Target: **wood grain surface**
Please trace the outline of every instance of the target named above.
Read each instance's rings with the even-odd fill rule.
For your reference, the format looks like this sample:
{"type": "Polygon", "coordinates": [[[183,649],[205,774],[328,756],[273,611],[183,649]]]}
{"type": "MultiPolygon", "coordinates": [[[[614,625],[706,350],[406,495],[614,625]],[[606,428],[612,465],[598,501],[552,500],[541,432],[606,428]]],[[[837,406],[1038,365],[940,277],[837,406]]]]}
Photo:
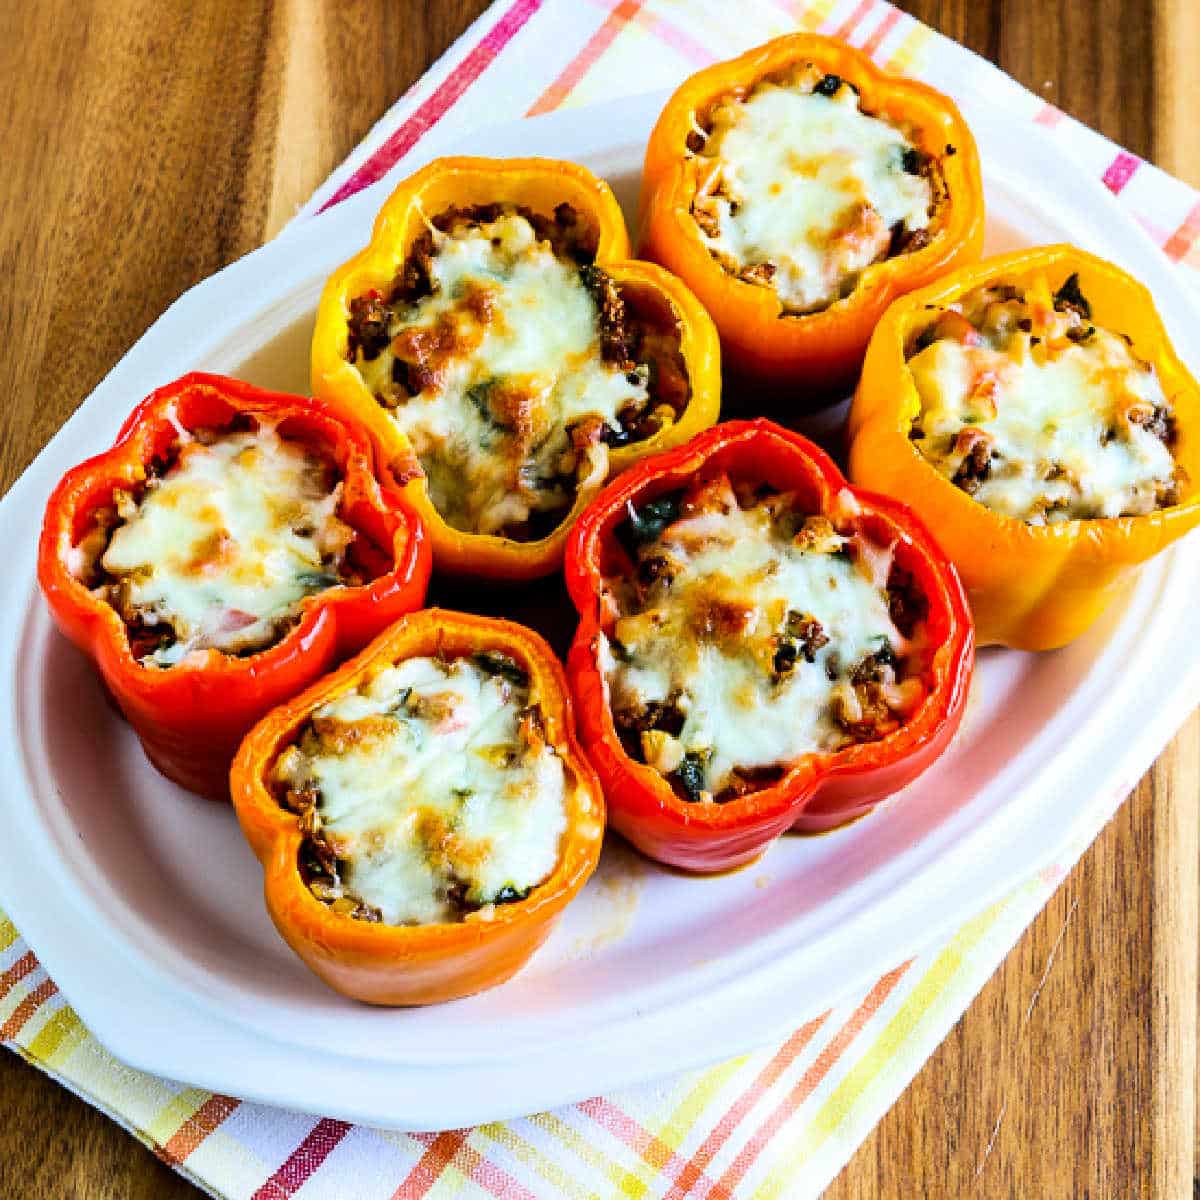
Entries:
{"type": "MultiPolygon", "coordinates": [[[[389,105],[485,6],[482,0],[207,0],[199,5],[142,0],[0,0],[0,140],[5,168],[0,176],[0,480],[7,488],[69,413],[178,294],[271,236],[389,105]]],[[[1190,1195],[1196,1170],[1197,798],[1200,787],[1200,720],[1193,716],[917,1078],[826,1194],[832,1200],[866,1197],[1174,1198],[1190,1195]]],[[[1130,148],[1199,185],[1200,7],[1192,0],[918,0],[900,6],[993,60],[1043,97],[1130,148]]],[[[200,1194],[112,1123],[11,1054],[0,1054],[0,1197],[172,1199],[200,1194]]]]}

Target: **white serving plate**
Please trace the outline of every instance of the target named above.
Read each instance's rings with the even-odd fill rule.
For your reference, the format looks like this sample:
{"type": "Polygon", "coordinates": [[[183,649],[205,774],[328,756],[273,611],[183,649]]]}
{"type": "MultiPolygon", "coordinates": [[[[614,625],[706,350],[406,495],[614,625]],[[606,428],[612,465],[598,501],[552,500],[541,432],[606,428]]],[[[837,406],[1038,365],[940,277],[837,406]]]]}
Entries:
{"type": "MultiPolygon", "coordinates": [[[[0,701],[0,735],[8,781],[1,800],[0,900],[83,1020],[117,1056],[136,1067],[221,1092],[380,1126],[435,1130],[538,1111],[732,1055],[785,1033],[952,928],[1030,874],[1130,788],[1200,697],[1200,647],[1193,610],[1200,570],[1194,542],[1156,560],[1088,635],[1057,654],[982,653],[964,726],[952,749],[917,783],[857,824],[818,838],[785,837],[749,869],[705,880],[661,870],[610,838],[599,870],[544,948],[512,983],[474,998],[421,1010],[376,1010],[338,997],[312,977],[275,934],[260,900],[261,873],[229,810],[178,790],[151,770],[84,659],[54,631],[33,582],[37,524],[48,492],[67,467],[108,445],[131,406],[151,389],[193,368],[234,373],[266,385],[305,391],[312,315],[324,276],[368,239],[372,217],[390,186],[388,180],[247,256],[179,299],[103,381],[0,503],[0,538],[8,563],[0,584],[0,668],[9,682],[0,701]]],[[[1070,239],[1129,268],[1149,285],[1185,358],[1200,314],[1170,267],[1112,197],[1035,130],[974,106],[966,109],[985,163],[990,249],[1070,239]]],[[[470,136],[455,152],[573,157],[610,179],[631,215],[645,138],[666,96],[658,94],[522,122],[470,136]]]]}

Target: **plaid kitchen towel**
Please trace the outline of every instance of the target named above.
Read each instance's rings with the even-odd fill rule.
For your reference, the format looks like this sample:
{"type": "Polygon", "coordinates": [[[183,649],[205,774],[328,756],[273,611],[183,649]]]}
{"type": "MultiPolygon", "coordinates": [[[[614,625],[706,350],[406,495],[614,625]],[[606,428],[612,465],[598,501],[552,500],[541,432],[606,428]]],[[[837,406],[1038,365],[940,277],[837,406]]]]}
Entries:
{"type": "MultiPolygon", "coordinates": [[[[0,1040],[112,1117],[208,1193],[229,1198],[364,1200],[429,1196],[809,1197],[819,1195],[922,1066],[1136,781],[1127,778],[1082,804],[1074,838],[1058,860],[959,929],[950,940],[886,972],[867,991],[843,1001],[776,1044],[717,1066],[519,1120],[435,1134],[385,1132],[247,1103],[135,1072],[110,1057],[81,1024],[11,923],[0,917],[0,1040]]],[[[403,173],[405,156],[432,132],[462,134],[489,124],[675,84],[696,69],[792,29],[835,34],[866,50],[885,68],[919,77],[954,96],[990,100],[1013,118],[1043,125],[1070,155],[1106,184],[1192,282],[1200,265],[1200,194],[1070,119],[995,68],[881,0],[780,0],[735,6],[721,0],[500,0],[394,106],[300,213],[306,220],[391,172],[403,173]]]]}

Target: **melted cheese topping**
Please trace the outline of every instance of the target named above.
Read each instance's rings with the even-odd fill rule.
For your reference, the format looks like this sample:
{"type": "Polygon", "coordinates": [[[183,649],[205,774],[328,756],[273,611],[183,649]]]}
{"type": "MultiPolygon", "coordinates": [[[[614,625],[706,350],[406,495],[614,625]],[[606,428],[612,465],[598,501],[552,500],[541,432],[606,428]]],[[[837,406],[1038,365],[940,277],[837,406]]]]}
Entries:
{"type": "MultiPolygon", "coordinates": [[[[569,429],[590,416],[616,432],[622,429],[617,413],[631,402],[641,407],[649,401],[647,369],[628,373],[602,358],[597,305],[574,262],[558,258],[523,216],[508,214],[484,224],[457,225],[450,233],[437,232],[430,271],[434,294],[420,298],[393,325],[390,332],[406,346],[399,357],[427,359],[435,379],[389,413],[409,438],[427,476],[431,499],[444,519],[457,529],[492,535],[527,521],[532,513],[570,507],[576,482],[599,484],[607,473],[607,447],[598,441],[586,447],[573,447],[569,429]]],[[[355,363],[368,387],[380,397],[392,391],[391,375],[397,341],[369,362],[360,353],[355,363]]]]}
{"type": "Polygon", "coordinates": [[[963,316],[944,318],[933,330],[948,330],[908,361],[923,406],[912,435],[922,454],[942,473],[991,510],[1031,524],[1144,514],[1174,501],[1178,474],[1170,447],[1173,424],[1171,405],[1152,366],[1139,360],[1122,337],[1094,325],[1077,308],[1054,304],[1044,284],[1023,297],[986,289],[968,296],[951,311],[963,316]]]}
{"type": "Polygon", "coordinates": [[[903,133],[887,121],[862,113],[854,88],[843,84],[831,97],[807,89],[799,83],[783,86],[763,81],[743,100],[730,98],[713,110],[711,131],[699,157],[702,190],[694,209],[709,251],[733,274],[772,286],[787,311],[802,313],[821,309],[850,293],[866,267],[889,256],[894,227],[915,230],[927,228],[935,199],[928,179],[905,170],[906,153],[915,149],[903,133]]]}
{"type": "Polygon", "coordinates": [[[319,835],[337,856],[340,887],[392,925],[438,923],[461,919],[464,909],[521,898],[554,872],[566,823],[565,774],[562,761],[540,736],[536,718],[530,715],[528,686],[462,658],[449,662],[416,657],[380,671],[364,688],[324,705],[313,716],[313,733],[279,757],[276,780],[293,788],[318,788],[319,835]]]}
{"type": "MultiPolygon", "coordinates": [[[[807,753],[834,750],[849,742],[846,725],[862,718],[860,699],[850,680],[855,667],[880,651],[894,663],[907,644],[890,617],[887,584],[893,555],[887,549],[862,547],[852,560],[847,542],[826,519],[797,517],[790,496],[778,496],[741,508],[724,483],[718,506],[678,520],[639,553],[639,579],[653,575],[654,584],[619,579],[608,582],[618,615],[610,637],[601,635],[600,658],[618,727],[624,711],[660,706],[674,717],[640,736],[644,760],[664,774],[677,773],[688,756],[694,784],[698,769],[703,781],[699,799],[709,800],[734,782],[735,772],[788,764],[807,753]]],[[[911,707],[920,684],[888,680],[897,710],[911,707]]]]}
{"type": "Polygon", "coordinates": [[[329,486],[329,466],[300,443],[283,439],[274,428],[266,424],[255,431],[222,434],[209,444],[188,437],[179,448],[175,462],[163,476],[149,480],[141,499],[118,494],[118,513],[123,522],[114,529],[99,564],[116,582],[104,586],[125,619],[163,628],[165,643],[141,660],[148,665],[171,666],[193,651],[209,648],[232,654],[261,648],[276,638],[281,625],[296,617],[302,599],[338,584],[340,559],[354,532],[336,516],[342,485],[329,486]]]}

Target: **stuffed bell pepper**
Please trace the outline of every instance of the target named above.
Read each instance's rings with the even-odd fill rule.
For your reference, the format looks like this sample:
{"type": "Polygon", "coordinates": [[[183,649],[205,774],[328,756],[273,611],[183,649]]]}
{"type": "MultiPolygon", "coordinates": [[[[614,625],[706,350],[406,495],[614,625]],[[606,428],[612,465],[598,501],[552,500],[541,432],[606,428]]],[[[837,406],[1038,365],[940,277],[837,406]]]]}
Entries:
{"type": "Polygon", "coordinates": [[[968,590],[979,641],[1038,651],[1064,645],[1089,627],[1135,568],[1200,523],[1200,388],[1172,348],[1146,288],[1116,267],[1069,245],[1025,249],[983,262],[895,303],[875,331],[850,416],[850,474],[854,482],[899,497],[922,517],[956,566],[968,590]]]}
{"type": "Polygon", "coordinates": [[[215,798],[228,798],[228,770],[234,751],[254,721],[360,648],[392,621],[422,604],[430,569],[429,547],[419,517],[393,492],[382,491],[374,473],[369,439],[312,400],[265,391],[225,377],[191,374],[153,393],[130,416],[112,448],[68,472],[48,501],[39,548],[38,579],[57,625],[94,663],[157,770],[187,789],[215,798]]]}
{"type": "Polygon", "coordinates": [[[452,999],[504,982],[525,963],[592,872],[601,848],[605,814],[599,784],[574,740],[572,714],[561,667],[540,636],[509,622],[433,609],[405,618],[350,662],[263,719],[247,737],[232,768],[232,795],[241,826],[264,869],[266,906],[283,939],[327,985],[348,996],[375,1004],[416,1005],[452,999]]]}
{"type": "Polygon", "coordinates": [[[853,384],[874,324],[891,300],[980,255],[983,233],[983,196],[975,143],[952,101],[921,83],[883,73],[861,52],[832,38],[796,33],[690,76],[669,100],[648,141],[642,184],[642,253],[683,278],[710,312],[719,330],[725,363],[733,374],[794,408],[812,407],[853,384]]]}
{"type": "Polygon", "coordinates": [[[606,479],[648,453],[681,442],[717,420],[720,389],[718,341],[710,319],[686,287],[655,265],[631,261],[623,216],[607,184],[575,164],[542,159],[438,159],[401,184],[379,214],[370,245],[331,277],[321,300],[312,352],[313,392],[372,431],[385,463],[427,522],[438,569],[462,575],[520,581],[550,574],[559,566],[569,524],[606,479]]]}
{"type": "Polygon", "coordinates": [[[581,618],[567,663],[585,748],[603,783],[612,825],[647,855],[691,871],[721,871],[752,860],[786,829],[821,830],[847,822],[914,779],[945,750],[960,721],[972,671],[973,634],[965,598],[955,573],[921,524],[899,503],[849,487],[825,452],[796,434],[762,420],[721,424],[687,445],[645,461],[606,488],[580,519],[569,542],[566,566],[569,591],[581,618]]]}

